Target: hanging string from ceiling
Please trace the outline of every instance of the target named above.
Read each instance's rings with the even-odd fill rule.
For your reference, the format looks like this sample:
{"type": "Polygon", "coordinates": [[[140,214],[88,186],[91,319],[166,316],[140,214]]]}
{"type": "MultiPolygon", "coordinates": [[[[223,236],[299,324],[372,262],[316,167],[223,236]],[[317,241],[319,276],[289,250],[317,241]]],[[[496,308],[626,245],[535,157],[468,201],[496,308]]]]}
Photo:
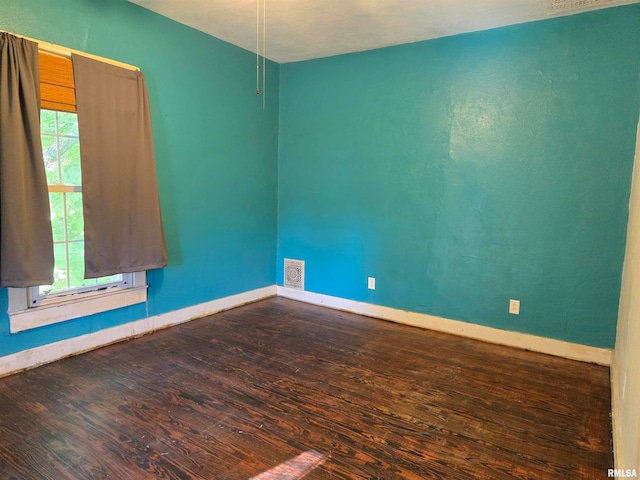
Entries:
{"type": "Polygon", "coordinates": [[[260,93],[259,83],[260,73],[260,64],[259,53],[260,41],[259,43],[260,35],[260,0],[256,0],[256,94],[259,95],[260,93]]]}
{"type": "Polygon", "coordinates": [[[263,111],[266,107],[266,0],[263,0],[263,51],[262,55],[263,63],[262,73],[263,89],[263,111]]]}
{"type": "Polygon", "coordinates": [[[262,97],[263,109],[266,109],[266,0],[262,0],[262,10],[261,7],[261,0],[256,0],[256,93],[258,96],[261,92],[260,87],[260,75],[262,72],[262,97]],[[260,57],[262,57],[262,70],[260,63],[260,57]],[[262,49],[262,56],[260,53],[262,49]]]}

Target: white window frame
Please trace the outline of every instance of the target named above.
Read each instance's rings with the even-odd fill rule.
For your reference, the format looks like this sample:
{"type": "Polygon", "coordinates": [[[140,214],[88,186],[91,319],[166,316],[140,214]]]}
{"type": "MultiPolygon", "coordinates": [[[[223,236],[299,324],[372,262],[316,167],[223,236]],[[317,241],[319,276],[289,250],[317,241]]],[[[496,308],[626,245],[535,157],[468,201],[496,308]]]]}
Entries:
{"type": "Polygon", "coordinates": [[[29,308],[33,308],[38,306],[62,303],[71,300],[104,294],[108,291],[113,291],[116,289],[126,289],[132,286],[134,281],[132,273],[124,273],[121,280],[99,284],[94,284],[83,287],[79,287],[50,292],[42,294],[39,286],[29,287],[29,308]]]}
{"type": "Polygon", "coordinates": [[[129,281],[118,282],[94,285],[90,287],[63,292],[51,296],[47,300],[32,304],[30,288],[8,288],[9,298],[9,305],[8,312],[10,323],[10,332],[15,333],[82,317],[146,302],[147,298],[146,272],[131,273],[129,281]]]}

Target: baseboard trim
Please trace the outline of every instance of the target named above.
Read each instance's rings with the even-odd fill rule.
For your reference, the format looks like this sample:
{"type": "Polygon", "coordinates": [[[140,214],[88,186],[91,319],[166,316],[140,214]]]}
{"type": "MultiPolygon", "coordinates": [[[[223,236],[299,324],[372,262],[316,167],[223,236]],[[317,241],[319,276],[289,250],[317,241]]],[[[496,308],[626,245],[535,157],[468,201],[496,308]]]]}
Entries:
{"type": "MultiPolygon", "coordinates": [[[[305,291],[301,291],[273,285],[226,297],[113,327],[0,357],[0,377],[11,374],[148,333],[277,295],[304,302],[428,329],[434,330],[489,342],[581,361],[610,366],[612,359],[612,350],[582,345],[521,333],[502,330],[480,325],[424,314],[412,312],[305,291]]],[[[617,392],[612,387],[612,409],[617,412],[617,392]]]]}
{"type": "Polygon", "coordinates": [[[617,363],[614,355],[611,362],[610,371],[611,397],[611,409],[612,433],[614,460],[614,469],[623,468],[623,459],[621,458],[623,450],[622,443],[622,432],[621,428],[619,403],[620,399],[617,363]]]}
{"type": "Polygon", "coordinates": [[[91,333],[15,353],[0,358],[0,377],[48,363],[67,357],[86,352],[94,349],[182,323],[276,295],[277,291],[275,284],[266,287],[245,292],[162,314],[150,317],[91,333]]]}
{"type": "Polygon", "coordinates": [[[369,316],[395,322],[462,336],[496,344],[504,345],[585,362],[609,366],[612,358],[612,351],[608,349],[589,346],[517,332],[507,331],[485,326],[420,313],[412,312],[306,291],[301,291],[289,288],[278,286],[276,295],[308,303],[369,316]]]}

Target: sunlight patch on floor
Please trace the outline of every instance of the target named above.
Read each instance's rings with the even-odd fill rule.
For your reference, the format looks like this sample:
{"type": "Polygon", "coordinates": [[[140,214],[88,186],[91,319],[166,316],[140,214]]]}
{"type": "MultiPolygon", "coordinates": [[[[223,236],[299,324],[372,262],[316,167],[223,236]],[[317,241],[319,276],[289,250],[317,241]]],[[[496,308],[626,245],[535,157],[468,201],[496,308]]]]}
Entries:
{"type": "Polygon", "coordinates": [[[300,454],[296,457],[252,478],[251,480],[297,480],[301,479],[310,472],[324,463],[326,456],[312,450],[300,454]]]}

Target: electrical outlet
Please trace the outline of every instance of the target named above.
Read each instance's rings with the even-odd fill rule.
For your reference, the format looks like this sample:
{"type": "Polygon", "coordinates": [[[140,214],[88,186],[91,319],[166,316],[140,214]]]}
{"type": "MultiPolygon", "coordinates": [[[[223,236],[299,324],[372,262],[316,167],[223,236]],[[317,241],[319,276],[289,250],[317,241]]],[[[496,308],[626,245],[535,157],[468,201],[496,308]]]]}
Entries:
{"type": "Polygon", "coordinates": [[[510,314],[519,315],[520,309],[520,300],[510,299],[509,306],[509,312],[510,314]]]}
{"type": "Polygon", "coordinates": [[[371,290],[375,290],[376,286],[375,285],[376,281],[375,277],[368,277],[368,288],[371,290]]]}

